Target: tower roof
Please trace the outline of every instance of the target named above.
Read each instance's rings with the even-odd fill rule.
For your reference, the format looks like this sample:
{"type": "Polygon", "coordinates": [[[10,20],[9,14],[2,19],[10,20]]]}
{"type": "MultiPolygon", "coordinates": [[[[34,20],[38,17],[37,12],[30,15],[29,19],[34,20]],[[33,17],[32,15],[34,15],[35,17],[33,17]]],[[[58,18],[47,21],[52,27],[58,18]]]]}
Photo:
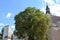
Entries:
{"type": "Polygon", "coordinates": [[[46,10],[49,9],[50,10],[47,4],[46,6],[46,10]]]}
{"type": "Polygon", "coordinates": [[[47,14],[51,14],[50,11],[50,7],[49,9],[48,5],[46,5],[46,14],[49,13],[47,14]]]}

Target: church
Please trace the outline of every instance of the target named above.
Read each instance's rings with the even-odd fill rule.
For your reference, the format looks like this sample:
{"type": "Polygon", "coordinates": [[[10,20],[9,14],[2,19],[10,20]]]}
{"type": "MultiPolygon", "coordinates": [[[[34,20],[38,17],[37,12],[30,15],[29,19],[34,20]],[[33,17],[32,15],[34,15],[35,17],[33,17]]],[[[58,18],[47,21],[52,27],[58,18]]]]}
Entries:
{"type": "MultiPolygon", "coordinates": [[[[50,17],[51,19],[51,21],[50,28],[48,32],[48,39],[51,40],[60,40],[60,17],[52,15],[50,11],[50,9],[47,4],[46,9],[46,15],[50,17]]],[[[28,38],[28,36],[25,37],[27,38],[24,38],[18,39],[16,35],[15,36],[15,32],[13,32],[11,27],[8,25],[4,27],[4,29],[3,33],[0,33],[0,40],[27,40],[28,38]]]]}
{"type": "Polygon", "coordinates": [[[49,28],[48,34],[49,40],[60,40],[60,17],[59,16],[55,16],[51,14],[50,9],[47,4],[46,9],[46,15],[50,17],[51,19],[50,30],[49,28]]]}

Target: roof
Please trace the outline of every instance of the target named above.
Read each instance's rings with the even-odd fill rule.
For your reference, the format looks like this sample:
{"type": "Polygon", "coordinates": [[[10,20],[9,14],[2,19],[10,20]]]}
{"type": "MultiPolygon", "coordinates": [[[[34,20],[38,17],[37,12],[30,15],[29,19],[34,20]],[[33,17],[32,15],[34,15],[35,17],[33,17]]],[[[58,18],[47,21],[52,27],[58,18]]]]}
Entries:
{"type": "Polygon", "coordinates": [[[58,16],[52,16],[54,15],[51,16],[52,24],[55,24],[56,26],[60,25],[60,17],[58,16]]]}

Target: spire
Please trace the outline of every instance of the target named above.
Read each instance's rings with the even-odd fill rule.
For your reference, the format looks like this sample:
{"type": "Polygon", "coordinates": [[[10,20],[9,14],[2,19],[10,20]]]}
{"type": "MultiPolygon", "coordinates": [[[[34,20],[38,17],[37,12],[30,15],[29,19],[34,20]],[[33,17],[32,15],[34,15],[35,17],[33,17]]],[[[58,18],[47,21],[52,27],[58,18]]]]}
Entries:
{"type": "Polygon", "coordinates": [[[46,5],[46,14],[51,14],[50,11],[50,7],[49,9],[48,5],[46,5]]]}

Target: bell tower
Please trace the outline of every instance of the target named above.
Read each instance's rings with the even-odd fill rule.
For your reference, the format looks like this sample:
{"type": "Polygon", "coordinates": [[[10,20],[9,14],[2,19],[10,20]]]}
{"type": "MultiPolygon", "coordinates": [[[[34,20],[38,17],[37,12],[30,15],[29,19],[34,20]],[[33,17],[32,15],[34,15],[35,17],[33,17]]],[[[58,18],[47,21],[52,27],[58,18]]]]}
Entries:
{"type": "Polygon", "coordinates": [[[46,7],[46,14],[49,16],[51,16],[50,9],[47,4],[46,7]]]}

